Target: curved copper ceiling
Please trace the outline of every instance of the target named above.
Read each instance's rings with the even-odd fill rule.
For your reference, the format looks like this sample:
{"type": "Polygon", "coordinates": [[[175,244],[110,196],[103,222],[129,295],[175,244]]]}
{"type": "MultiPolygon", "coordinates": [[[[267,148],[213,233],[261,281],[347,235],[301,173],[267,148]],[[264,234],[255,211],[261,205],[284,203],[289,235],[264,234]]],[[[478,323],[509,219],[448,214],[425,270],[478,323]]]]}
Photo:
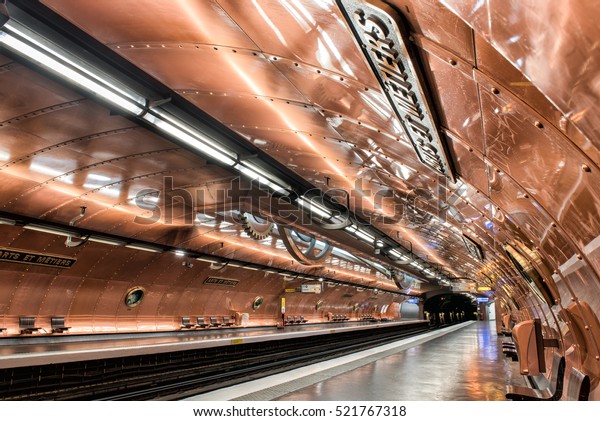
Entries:
{"type": "MultiPolygon", "coordinates": [[[[407,20],[412,42],[458,177],[453,183],[419,161],[336,2],[329,0],[214,0],[198,2],[108,2],[55,0],[38,2],[54,12],[45,18],[72,34],[72,25],[101,45],[95,53],[112,62],[117,55],[182,99],[207,113],[239,135],[249,148],[257,148],[298,178],[325,191],[336,190],[363,219],[455,280],[456,286],[475,283],[494,287],[507,308],[545,315],[550,326],[559,325],[527,288],[504,252],[507,243],[531,257],[545,281],[558,291],[557,304],[581,297],[600,310],[596,291],[600,284],[598,250],[600,191],[598,182],[596,50],[588,10],[571,4],[559,15],[540,10],[528,1],[513,1],[505,8],[475,1],[387,0],[407,20]],[[550,22],[557,30],[558,43],[539,29],[550,22]],[[483,261],[467,250],[469,238],[482,249],[483,261]]],[[[202,210],[221,208],[225,199],[219,195],[238,175],[171,142],[11,59],[0,58],[2,101],[0,105],[2,212],[68,225],[84,205],[87,213],[76,226],[142,241],[168,245],[366,285],[392,287],[394,282],[359,264],[333,275],[335,256],[322,268],[303,268],[278,246],[276,236],[260,242],[244,237],[242,227],[227,214],[222,226],[209,219],[196,225],[185,218],[202,210]],[[152,225],[145,219],[166,202],[175,204],[174,218],[166,224],[165,213],[152,225]],[[141,208],[135,197],[146,191],[141,208]],[[202,197],[187,200],[189,192],[202,197]]],[[[166,281],[154,298],[153,314],[167,314],[177,308],[171,295],[195,288],[193,276],[182,273],[174,280],[166,281]]],[[[148,255],[142,263],[123,250],[106,252],[135,274],[156,264],[165,275],[178,264],[169,257],[148,255]]],[[[388,265],[372,248],[312,225],[303,228],[367,258],[388,265]]],[[[34,236],[30,231],[2,225],[7,247],[24,247],[34,236]]],[[[65,254],[62,239],[35,237],[44,251],[65,254]]],[[[85,255],[91,272],[96,266],[91,252],[102,246],[89,243],[71,253],[85,255]]],[[[97,289],[91,287],[78,312],[98,307],[97,289]]],[[[437,283],[421,274],[421,292],[440,288],[437,283]]],[[[241,209],[236,201],[224,210],[265,211],[266,205],[241,209]]],[[[120,297],[122,291],[108,281],[99,288],[120,297]]],[[[278,297],[280,285],[268,277],[272,297],[278,297]]],[[[119,278],[108,269],[94,278],[119,278]]],[[[70,291],[82,287],[74,279],[70,291]]],[[[15,286],[18,295],[30,290],[15,286]]],[[[14,286],[22,281],[14,271],[14,286]]],[[[243,300],[253,299],[250,288],[243,300]]]]}

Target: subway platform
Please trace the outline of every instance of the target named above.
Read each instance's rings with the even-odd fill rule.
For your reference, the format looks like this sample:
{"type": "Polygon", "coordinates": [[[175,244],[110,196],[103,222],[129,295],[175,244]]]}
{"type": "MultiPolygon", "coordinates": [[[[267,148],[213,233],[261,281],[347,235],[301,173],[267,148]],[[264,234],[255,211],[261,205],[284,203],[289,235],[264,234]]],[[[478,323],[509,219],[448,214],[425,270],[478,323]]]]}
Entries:
{"type": "Polygon", "coordinates": [[[460,324],[347,356],[309,366],[250,382],[193,397],[187,400],[238,400],[327,401],[414,401],[418,400],[433,401],[496,401],[505,400],[505,385],[510,383],[524,385],[524,379],[518,373],[516,363],[503,356],[500,339],[495,332],[495,322],[480,321],[460,324]]]}

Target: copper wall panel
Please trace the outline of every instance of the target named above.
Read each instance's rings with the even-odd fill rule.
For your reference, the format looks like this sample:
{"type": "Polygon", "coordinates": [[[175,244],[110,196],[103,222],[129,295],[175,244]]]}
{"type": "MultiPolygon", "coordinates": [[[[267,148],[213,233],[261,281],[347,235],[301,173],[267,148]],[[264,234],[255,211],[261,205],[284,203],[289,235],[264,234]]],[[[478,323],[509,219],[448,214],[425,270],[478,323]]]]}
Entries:
{"type": "Polygon", "coordinates": [[[503,56],[487,41],[480,34],[475,34],[475,41],[477,49],[477,69],[489,76],[493,76],[495,82],[499,83],[498,89],[506,88],[512,94],[533,108],[547,120],[553,122],[556,127],[559,127],[559,121],[562,115],[546,97],[528,80],[524,74],[503,56]]]}
{"type": "Polygon", "coordinates": [[[262,0],[254,2],[233,0],[218,0],[219,3],[242,29],[256,44],[264,52],[343,74],[367,84],[376,84],[375,77],[366,63],[362,54],[356,47],[354,38],[347,36],[349,30],[341,13],[334,2],[324,2],[316,0],[299,1],[262,0]]]}
{"type": "Polygon", "coordinates": [[[428,51],[423,51],[424,65],[428,72],[426,77],[433,87],[431,93],[435,100],[440,124],[457,134],[472,147],[482,153],[484,152],[484,145],[477,85],[471,75],[466,74],[458,67],[428,51]]]}
{"type": "Polygon", "coordinates": [[[507,217],[513,221],[519,228],[528,234],[529,238],[542,239],[546,231],[551,225],[551,221],[549,217],[539,213],[531,199],[514,181],[500,173],[496,173],[490,186],[491,192],[491,198],[503,211],[507,213],[507,217]]]}
{"type": "Polygon", "coordinates": [[[197,46],[185,43],[185,48],[181,48],[177,45],[169,45],[165,48],[130,48],[123,46],[118,51],[128,59],[137,64],[153,76],[173,89],[186,92],[221,93],[238,95],[245,94],[287,99],[299,102],[303,99],[301,95],[277,69],[268,58],[249,51],[233,50],[209,46],[197,46]],[[172,63],[180,63],[177,67],[173,67],[172,63]]]}
{"type": "Polygon", "coordinates": [[[600,53],[596,47],[598,41],[597,20],[600,10],[597,4],[580,3],[574,2],[566,4],[560,0],[547,2],[542,8],[537,1],[483,2],[455,0],[441,0],[445,4],[487,40],[549,98],[566,117],[579,127],[598,148],[599,131],[597,122],[598,110],[598,87],[596,81],[596,72],[600,58],[600,53]],[[547,29],[552,28],[553,36],[549,36],[547,29]]]}
{"type": "Polygon", "coordinates": [[[482,88],[482,105],[485,118],[486,146],[488,158],[513,177],[560,223],[566,226],[582,246],[596,237],[600,229],[596,216],[600,207],[600,188],[589,179],[589,172],[584,171],[583,164],[590,168],[593,164],[551,126],[536,127],[536,115],[528,113],[525,107],[507,93],[496,95],[482,88]],[[541,187],[553,185],[552,189],[542,188],[541,187]],[[544,168],[534,172],[533,168],[544,168]]]}
{"type": "Polygon", "coordinates": [[[206,94],[189,96],[189,100],[199,107],[206,110],[225,124],[243,133],[244,128],[268,127],[272,130],[300,130],[306,133],[310,133],[314,136],[323,136],[332,137],[336,135],[335,131],[326,124],[322,116],[311,107],[307,107],[297,104],[289,104],[278,102],[277,104],[252,96],[241,96],[237,97],[225,96],[212,96],[206,94]]]}
{"type": "Polygon", "coordinates": [[[65,87],[52,81],[45,79],[40,79],[36,73],[20,64],[14,63],[2,66],[3,72],[0,72],[0,95],[3,99],[0,109],[0,121],[5,125],[7,121],[28,113],[33,110],[40,110],[57,105],[79,100],[81,97],[65,87]],[[44,91],[45,95],[37,95],[40,90],[44,91]],[[27,98],[26,102],[23,98],[27,98]]]}
{"type": "Polygon", "coordinates": [[[453,133],[446,132],[446,140],[455,165],[455,169],[460,176],[478,190],[486,194],[488,191],[488,170],[483,155],[467,145],[465,141],[461,139],[453,133]]]}
{"type": "Polygon", "coordinates": [[[247,49],[255,46],[243,32],[222,9],[215,0],[206,0],[189,2],[179,0],[166,3],[158,3],[152,0],[145,0],[133,2],[110,2],[103,4],[90,0],[54,0],[41,2],[86,31],[92,33],[101,41],[108,44],[121,42],[125,40],[135,43],[160,42],[178,42],[183,39],[199,43],[213,43],[226,46],[242,46],[247,49]]]}
{"type": "MultiPolygon", "coordinates": [[[[123,138],[131,135],[134,130],[144,131],[129,120],[117,115],[110,115],[107,109],[87,99],[82,99],[63,103],[57,102],[47,110],[35,108],[35,104],[31,104],[27,115],[11,121],[10,127],[17,128],[26,133],[35,133],[51,145],[67,146],[80,151],[85,147],[87,153],[95,151],[100,152],[106,149],[101,146],[104,142],[109,142],[114,138],[123,138]],[[87,124],[80,124],[83,119],[87,124]],[[60,144],[65,141],[65,145],[60,144]]],[[[40,86],[38,90],[30,94],[37,96],[47,96],[53,92],[46,87],[40,86]]],[[[148,147],[152,151],[151,145],[164,142],[152,142],[153,136],[147,136],[150,138],[140,146],[143,150],[148,147]]],[[[37,81],[41,85],[43,80],[38,75],[32,76],[32,81],[37,81]]],[[[31,152],[36,151],[35,145],[26,145],[31,152]]],[[[14,90],[12,94],[17,94],[18,90],[14,90]]],[[[14,117],[19,115],[14,113],[14,117]]],[[[122,144],[122,148],[127,146],[122,144]]]]}
{"type": "Polygon", "coordinates": [[[6,313],[22,316],[31,315],[37,315],[39,307],[43,301],[52,278],[42,273],[25,273],[20,278],[16,287],[11,297],[10,305],[6,313]]]}
{"type": "Polygon", "coordinates": [[[342,114],[344,118],[351,118],[362,122],[374,127],[387,127],[393,114],[388,102],[380,87],[376,85],[368,85],[362,80],[357,80],[336,74],[324,71],[296,63],[286,59],[279,59],[273,62],[277,68],[302,94],[306,102],[335,114],[342,114]]]}
{"type": "Polygon", "coordinates": [[[438,0],[390,0],[386,1],[396,8],[409,23],[411,32],[422,35],[458,54],[461,58],[473,64],[475,63],[475,47],[473,41],[472,29],[458,17],[449,10],[438,0]]]}

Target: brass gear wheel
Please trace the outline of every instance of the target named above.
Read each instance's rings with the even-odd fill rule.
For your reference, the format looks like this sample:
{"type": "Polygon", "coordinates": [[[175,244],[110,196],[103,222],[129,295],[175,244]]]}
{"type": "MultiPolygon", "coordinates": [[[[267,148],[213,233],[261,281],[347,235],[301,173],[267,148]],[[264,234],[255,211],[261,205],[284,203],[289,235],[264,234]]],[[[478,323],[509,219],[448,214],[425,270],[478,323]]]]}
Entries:
{"type": "Polygon", "coordinates": [[[241,219],[244,230],[250,237],[257,240],[261,240],[266,238],[271,235],[274,227],[274,223],[265,219],[257,217],[247,212],[241,214],[241,219]]]}

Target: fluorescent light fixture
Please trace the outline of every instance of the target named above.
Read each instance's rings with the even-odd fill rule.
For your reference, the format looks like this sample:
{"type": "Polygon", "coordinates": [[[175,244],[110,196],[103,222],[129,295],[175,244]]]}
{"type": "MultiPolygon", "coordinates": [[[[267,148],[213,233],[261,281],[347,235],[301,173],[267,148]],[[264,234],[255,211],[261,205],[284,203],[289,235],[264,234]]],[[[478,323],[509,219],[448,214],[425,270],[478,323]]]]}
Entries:
{"type": "Polygon", "coordinates": [[[344,228],[345,231],[349,232],[366,241],[372,243],[375,241],[375,237],[371,234],[364,230],[359,228],[355,225],[351,225],[349,226],[344,228]]]}
{"type": "Polygon", "coordinates": [[[323,218],[330,219],[334,215],[329,211],[323,207],[310,201],[309,199],[302,197],[296,200],[297,205],[306,210],[310,212],[314,213],[323,218]]]}
{"type": "Polygon", "coordinates": [[[124,246],[127,248],[143,251],[156,253],[160,253],[164,251],[163,249],[148,246],[139,244],[128,244],[124,246]]]}
{"type": "Polygon", "coordinates": [[[420,270],[424,269],[424,267],[422,265],[415,261],[411,261],[413,262],[410,262],[410,265],[415,267],[419,269],[420,270]]]}
{"type": "Polygon", "coordinates": [[[375,237],[369,233],[361,229],[358,229],[355,233],[358,237],[371,243],[372,243],[375,241],[375,237]]]}
{"type": "Polygon", "coordinates": [[[87,240],[93,242],[100,243],[117,246],[122,246],[126,244],[125,242],[111,239],[103,237],[92,236],[87,240]]]}
{"type": "Polygon", "coordinates": [[[0,44],[27,58],[59,76],[84,89],[93,95],[98,96],[121,109],[139,116],[144,112],[145,99],[131,92],[126,92],[123,88],[115,86],[114,82],[109,81],[91,70],[84,67],[81,60],[74,57],[67,51],[45,39],[17,23],[9,20],[0,31],[0,44]]]}
{"type": "Polygon", "coordinates": [[[289,194],[291,189],[290,187],[284,187],[270,180],[268,177],[273,177],[269,174],[266,174],[261,170],[247,163],[238,163],[233,167],[254,181],[258,181],[259,183],[268,187],[274,191],[284,194],[289,194]]]}
{"type": "Polygon", "coordinates": [[[28,224],[23,227],[26,229],[45,233],[67,237],[71,236],[75,237],[79,235],[78,233],[68,231],[61,229],[41,225],[33,224],[28,224]]]}
{"type": "Polygon", "coordinates": [[[345,232],[346,231],[354,234],[358,229],[359,228],[355,225],[351,225],[344,228],[345,232]]]}
{"type": "Polygon", "coordinates": [[[200,132],[186,125],[182,122],[174,122],[172,118],[166,119],[164,115],[159,114],[154,110],[142,116],[143,119],[163,132],[172,136],[178,140],[190,146],[199,152],[212,158],[228,166],[232,166],[237,162],[229,155],[233,153],[224,150],[209,140],[200,132]]]}
{"type": "Polygon", "coordinates": [[[401,259],[405,261],[409,261],[410,259],[409,257],[401,253],[396,250],[392,250],[392,251],[388,253],[394,257],[401,259]]]}
{"type": "Polygon", "coordinates": [[[186,255],[186,253],[184,251],[180,250],[176,250],[174,251],[175,255],[182,257],[186,255]]]}
{"type": "Polygon", "coordinates": [[[234,267],[243,268],[246,266],[238,263],[232,262],[231,261],[226,265],[229,267],[234,267]]]}
{"type": "Polygon", "coordinates": [[[16,221],[9,219],[4,218],[0,218],[0,225],[15,225],[16,223],[16,221]]]}

